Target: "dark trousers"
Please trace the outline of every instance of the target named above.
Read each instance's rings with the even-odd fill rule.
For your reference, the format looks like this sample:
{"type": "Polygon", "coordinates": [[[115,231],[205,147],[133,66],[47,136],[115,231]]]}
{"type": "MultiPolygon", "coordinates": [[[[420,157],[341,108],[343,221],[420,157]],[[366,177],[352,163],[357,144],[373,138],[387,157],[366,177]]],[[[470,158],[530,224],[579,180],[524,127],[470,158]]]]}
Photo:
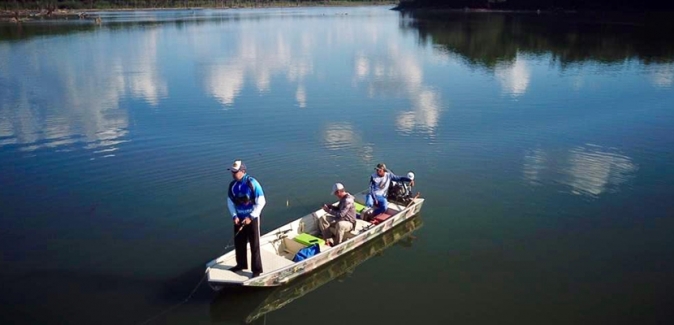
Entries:
{"type": "Polygon", "coordinates": [[[250,242],[251,252],[251,261],[252,265],[251,270],[254,273],[263,273],[262,264],[260,255],[259,240],[260,242],[259,218],[253,218],[250,224],[244,226],[243,227],[243,219],[240,219],[240,226],[234,225],[235,240],[234,238],[237,265],[244,269],[248,269],[247,252],[247,243],[250,242]],[[240,233],[236,234],[242,226],[243,228],[240,233]]]}

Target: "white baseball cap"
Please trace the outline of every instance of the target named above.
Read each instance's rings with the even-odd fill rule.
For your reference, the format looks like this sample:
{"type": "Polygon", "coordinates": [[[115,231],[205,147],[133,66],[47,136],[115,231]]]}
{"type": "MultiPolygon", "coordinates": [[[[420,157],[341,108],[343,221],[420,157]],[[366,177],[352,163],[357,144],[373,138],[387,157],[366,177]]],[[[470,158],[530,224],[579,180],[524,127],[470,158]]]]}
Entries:
{"type": "Polygon", "coordinates": [[[227,169],[233,172],[237,172],[240,170],[246,170],[246,166],[241,160],[238,160],[234,161],[231,167],[227,169]]]}
{"type": "Polygon", "coordinates": [[[332,190],[331,194],[335,194],[336,191],[340,190],[344,190],[345,188],[343,184],[339,183],[335,183],[332,188],[332,190]]]}

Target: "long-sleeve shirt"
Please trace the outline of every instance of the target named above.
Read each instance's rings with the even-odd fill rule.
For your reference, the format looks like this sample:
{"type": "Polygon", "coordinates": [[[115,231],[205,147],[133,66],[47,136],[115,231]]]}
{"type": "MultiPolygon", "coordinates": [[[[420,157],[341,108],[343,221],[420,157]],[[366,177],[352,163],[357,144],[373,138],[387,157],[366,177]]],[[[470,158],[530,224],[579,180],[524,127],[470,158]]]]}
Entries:
{"type": "Polygon", "coordinates": [[[227,202],[230,213],[233,219],[237,217],[242,218],[248,217],[255,218],[259,217],[266,202],[262,188],[258,181],[246,173],[240,181],[233,181],[230,185],[227,202]]]}
{"type": "Polygon", "coordinates": [[[355,225],[356,221],[356,217],[355,200],[354,196],[347,192],[340,200],[337,207],[330,205],[328,206],[330,210],[330,214],[340,219],[339,221],[348,221],[355,225]]]}
{"type": "Polygon", "coordinates": [[[404,181],[409,182],[413,181],[410,178],[402,176],[398,176],[390,172],[386,172],[381,178],[377,173],[372,174],[370,182],[370,194],[386,197],[388,193],[388,191],[391,181],[397,181],[395,182],[404,181]]]}

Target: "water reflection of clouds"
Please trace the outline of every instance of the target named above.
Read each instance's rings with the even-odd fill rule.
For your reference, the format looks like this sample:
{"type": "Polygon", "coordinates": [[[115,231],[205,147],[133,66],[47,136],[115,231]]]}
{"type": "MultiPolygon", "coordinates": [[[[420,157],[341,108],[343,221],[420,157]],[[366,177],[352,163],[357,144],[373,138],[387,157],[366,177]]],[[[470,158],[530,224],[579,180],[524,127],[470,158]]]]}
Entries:
{"type": "Polygon", "coordinates": [[[541,180],[544,175],[542,175],[545,171],[547,163],[547,159],[546,155],[544,151],[540,149],[535,149],[526,153],[524,159],[524,164],[523,169],[524,179],[528,181],[531,185],[540,185],[541,180]]]}
{"type": "Polygon", "coordinates": [[[651,72],[650,77],[651,81],[656,87],[663,88],[669,88],[673,86],[674,80],[674,64],[663,64],[658,66],[651,72]]]}
{"type": "Polygon", "coordinates": [[[497,65],[495,68],[495,74],[501,85],[503,92],[509,94],[513,97],[518,97],[526,93],[530,82],[531,74],[530,70],[526,62],[519,55],[512,64],[504,65],[497,65]]]}
{"type": "Polygon", "coordinates": [[[367,84],[367,89],[370,96],[380,93],[403,93],[410,99],[411,109],[398,113],[396,120],[397,131],[408,134],[418,130],[432,134],[437,127],[440,114],[441,100],[437,91],[423,84],[423,70],[418,58],[410,53],[402,52],[398,47],[389,46],[385,56],[368,56],[362,52],[357,54],[354,61],[354,72],[356,84],[360,82],[367,84]]]}
{"type": "Polygon", "coordinates": [[[631,158],[618,153],[612,150],[589,144],[569,149],[560,154],[545,151],[541,149],[532,150],[526,153],[524,159],[523,176],[526,181],[533,185],[540,185],[547,180],[569,186],[571,193],[586,196],[595,197],[607,191],[617,190],[617,186],[631,178],[638,169],[637,165],[632,162],[631,158]]]}
{"type": "Polygon", "coordinates": [[[303,85],[299,85],[296,91],[296,100],[300,108],[305,108],[306,106],[306,91],[303,85]]]}
{"type": "Polygon", "coordinates": [[[313,33],[304,32],[299,35],[299,48],[293,48],[290,42],[284,38],[284,34],[277,30],[277,26],[268,26],[274,30],[262,37],[256,37],[255,27],[246,25],[256,23],[241,22],[240,34],[230,40],[203,45],[197,42],[197,53],[205,57],[212,57],[212,52],[222,52],[222,48],[234,48],[233,54],[227,53],[208,63],[205,73],[205,89],[224,106],[232,106],[240,95],[246,82],[246,78],[251,78],[259,93],[270,91],[270,81],[273,75],[278,74],[284,75],[289,82],[296,84],[295,98],[299,107],[307,107],[307,95],[304,83],[306,76],[311,75],[314,69],[310,54],[315,42],[313,33]]]}
{"type": "Polygon", "coordinates": [[[244,78],[244,72],[240,68],[229,65],[222,65],[211,68],[211,73],[207,82],[207,86],[210,93],[222,104],[226,106],[230,106],[234,103],[234,99],[238,96],[243,86],[244,78]]]}
{"type": "Polygon", "coordinates": [[[364,143],[359,134],[355,131],[353,126],[349,123],[345,122],[340,122],[327,125],[323,131],[324,135],[323,136],[324,145],[327,149],[332,151],[349,150],[356,150],[356,155],[362,158],[364,162],[372,162],[373,158],[373,148],[371,145],[364,143]]]}
{"type": "Polygon", "coordinates": [[[144,30],[141,35],[112,37],[97,35],[87,35],[75,41],[68,39],[65,46],[53,46],[49,52],[40,50],[41,44],[37,41],[20,43],[14,53],[9,53],[7,67],[13,71],[0,75],[0,84],[4,85],[0,99],[0,145],[21,144],[20,150],[31,151],[43,148],[59,148],[66,151],[68,146],[80,142],[86,142],[85,148],[104,157],[111,157],[127,134],[129,121],[127,110],[120,108],[120,102],[128,96],[142,99],[152,106],[158,106],[160,99],[168,95],[168,86],[158,73],[157,51],[158,30],[144,30]],[[22,76],[8,80],[7,75],[22,76]],[[128,39],[136,40],[128,44],[128,39]],[[29,53],[25,57],[20,53],[29,53]]]}
{"type": "Polygon", "coordinates": [[[324,131],[324,135],[325,147],[330,150],[338,150],[346,148],[355,145],[361,141],[359,137],[354,130],[352,125],[348,123],[335,123],[327,126],[324,131]]]}
{"type": "Polygon", "coordinates": [[[138,51],[137,59],[131,67],[134,75],[129,78],[130,87],[134,97],[143,98],[153,106],[157,106],[160,99],[168,96],[168,89],[166,81],[159,76],[157,60],[157,50],[158,30],[154,29],[146,32],[147,35],[137,47],[138,51]]]}

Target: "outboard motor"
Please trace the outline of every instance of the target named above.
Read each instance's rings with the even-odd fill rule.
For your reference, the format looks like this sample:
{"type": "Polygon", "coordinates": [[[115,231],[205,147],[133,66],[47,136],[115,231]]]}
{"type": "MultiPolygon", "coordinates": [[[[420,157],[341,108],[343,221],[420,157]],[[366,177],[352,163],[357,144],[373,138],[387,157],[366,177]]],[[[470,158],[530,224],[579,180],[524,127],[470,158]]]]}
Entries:
{"type": "MultiPolygon", "coordinates": [[[[411,187],[408,183],[400,181],[401,182],[392,181],[389,187],[389,190],[387,195],[387,199],[392,202],[400,204],[407,205],[412,201],[411,187]]],[[[411,170],[406,176],[414,181],[414,174],[411,170]]]]}

